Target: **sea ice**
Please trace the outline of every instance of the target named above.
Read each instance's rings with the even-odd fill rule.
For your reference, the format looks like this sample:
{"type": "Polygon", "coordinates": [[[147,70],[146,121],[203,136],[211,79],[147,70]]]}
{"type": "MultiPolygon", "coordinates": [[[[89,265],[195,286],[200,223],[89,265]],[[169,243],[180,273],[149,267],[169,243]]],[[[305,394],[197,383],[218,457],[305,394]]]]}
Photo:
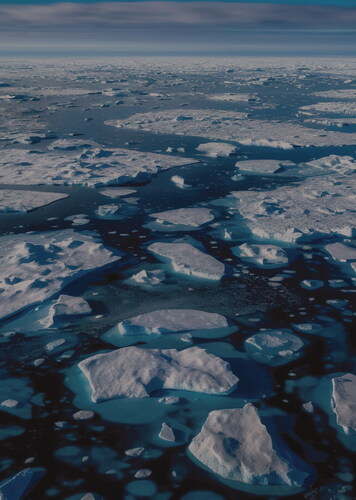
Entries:
{"type": "Polygon", "coordinates": [[[126,282],[132,285],[145,286],[153,286],[158,285],[164,281],[166,277],[165,273],[162,269],[146,270],[144,269],[131,276],[126,282]]]}
{"type": "Polygon", "coordinates": [[[197,160],[154,153],[147,153],[121,148],[104,149],[97,148],[75,151],[31,151],[20,149],[3,149],[0,161],[0,183],[7,184],[36,185],[41,184],[61,184],[68,185],[72,184],[85,185],[93,187],[114,184],[121,184],[134,180],[139,181],[144,180],[160,171],[197,162],[197,160]]]}
{"type": "Polygon", "coordinates": [[[250,174],[252,173],[265,174],[273,174],[281,170],[281,167],[286,166],[291,167],[296,165],[292,162],[284,161],[283,160],[265,159],[256,159],[254,160],[248,160],[238,161],[235,166],[238,167],[239,171],[250,174]]]}
{"type": "Polygon", "coordinates": [[[121,397],[134,398],[148,397],[152,392],[161,389],[171,389],[191,391],[217,395],[230,393],[236,386],[238,379],[232,372],[228,363],[198,347],[191,347],[182,351],[178,351],[174,349],[144,349],[136,347],[127,347],[107,353],[95,355],[80,362],[79,366],[89,381],[92,392],[92,399],[95,403],[121,397]]]}
{"type": "Polygon", "coordinates": [[[0,284],[2,305],[0,315],[2,319],[36,303],[42,302],[56,293],[70,282],[86,273],[121,259],[102,245],[95,236],[77,233],[70,229],[66,230],[6,236],[0,237],[0,284]]]}
{"type": "Polygon", "coordinates": [[[202,143],[195,149],[199,152],[211,157],[227,157],[232,156],[236,154],[238,148],[232,144],[215,142],[211,142],[207,143],[202,143]]]}
{"type": "Polygon", "coordinates": [[[0,496],[1,500],[20,500],[26,497],[28,493],[32,490],[41,479],[45,475],[46,471],[44,468],[32,468],[32,467],[23,470],[14,475],[6,480],[0,484],[0,496]]]}
{"type": "Polygon", "coordinates": [[[262,423],[256,408],[251,404],[246,404],[243,408],[218,410],[210,412],[199,434],[194,438],[189,446],[190,453],[206,467],[223,478],[248,484],[269,486],[280,485],[302,487],[308,474],[300,470],[290,461],[278,454],[274,448],[274,444],[266,426],[262,423]]]}
{"type": "Polygon", "coordinates": [[[337,424],[343,428],[345,434],[356,434],[356,375],[349,373],[332,379],[332,405],[334,413],[336,414],[337,424]]]}
{"type": "Polygon", "coordinates": [[[244,243],[242,245],[232,248],[232,252],[243,260],[253,263],[261,267],[266,267],[271,268],[282,267],[288,265],[288,256],[284,249],[275,245],[261,245],[244,243]]]}
{"type": "Polygon", "coordinates": [[[120,128],[139,130],[146,130],[152,133],[166,133],[188,136],[201,137],[213,140],[231,141],[250,146],[262,146],[286,149],[291,149],[296,146],[330,146],[353,145],[356,141],[356,133],[344,133],[308,128],[289,122],[283,122],[275,120],[257,120],[249,119],[246,113],[233,111],[194,109],[186,110],[186,114],[182,115],[179,109],[156,111],[133,115],[121,120],[112,120],[104,123],[120,128]]]}
{"type": "Polygon", "coordinates": [[[326,245],[325,250],[331,255],[333,259],[341,262],[345,262],[352,261],[356,260],[356,248],[349,246],[339,242],[334,243],[326,245]]]}
{"type": "Polygon", "coordinates": [[[153,229],[164,231],[169,230],[190,230],[199,229],[201,226],[210,222],[214,219],[214,216],[208,208],[181,208],[162,212],[150,214],[150,217],[157,219],[153,223],[149,223],[148,226],[153,229]]]}
{"type": "Polygon", "coordinates": [[[176,438],[173,430],[169,425],[164,422],[163,421],[159,434],[159,438],[165,441],[174,442],[176,441],[176,438]]]}
{"type": "Polygon", "coordinates": [[[166,333],[175,333],[191,331],[199,331],[223,329],[229,327],[229,325],[225,317],[219,314],[196,310],[188,309],[163,309],[144,314],[124,320],[118,324],[118,331],[123,335],[158,335],[166,333]]]}
{"type": "Polygon", "coordinates": [[[305,345],[304,341],[297,336],[291,333],[289,330],[284,329],[282,330],[268,330],[262,331],[248,338],[245,342],[245,350],[257,361],[273,366],[278,366],[287,363],[300,357],[303,353],[303,349],[305,345]]]}
{"type": "Polygon", "coordinates": [[[58,193],[38,191],[10,190],[0,189],[0,212],[7,212],[11,213],[16,212],[28,212],[35,209],[49,204],[61,199],[67,198],[69,195],[62,193],[58,193]]]}
{"type": "Polygon", "coordinates": [[[165,260],[168,260],[171,264],[174,271],[180,273],[199,278],[214,280],[219,280],[225,275],[225,266],[213,257],[203,252],[189,243],[170,243],[158,242],[151,244],[147,249],[165,260]]]}

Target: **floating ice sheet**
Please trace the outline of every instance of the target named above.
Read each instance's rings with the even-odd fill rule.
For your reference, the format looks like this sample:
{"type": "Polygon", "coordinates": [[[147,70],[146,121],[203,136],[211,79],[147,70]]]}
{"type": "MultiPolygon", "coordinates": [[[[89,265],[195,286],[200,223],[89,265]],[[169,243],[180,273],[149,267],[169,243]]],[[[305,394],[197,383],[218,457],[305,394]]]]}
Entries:
{"type": "Polygon", "coordinates": [[[69,195],[62,193],[58,193],[38,191],[10,190],[0,189],[0,212],[16,213],[17,212],[28,212],[35,209],[49,204],[61,199],[67,198],[69,195]]]}

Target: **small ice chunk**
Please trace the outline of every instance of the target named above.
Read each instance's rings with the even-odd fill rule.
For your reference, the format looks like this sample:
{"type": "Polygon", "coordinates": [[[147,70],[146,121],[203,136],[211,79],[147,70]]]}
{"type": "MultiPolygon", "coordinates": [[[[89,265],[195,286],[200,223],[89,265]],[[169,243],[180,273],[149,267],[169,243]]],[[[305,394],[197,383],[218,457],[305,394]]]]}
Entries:
{"type": "Polygon", "coordinates": [[[292,162],[283,162],[282,160],[268,159],[255,159],[253,160],[248,160],[238,161],[235,166],[238,167],[239,171],[245,173],[249,173],[267,174],[267,175],[276,173],[281,167],[285,163],[289,166],[294,165],[292,162]]]}
{"type": "Polygon", "coordinates": [[[262,267],[280,267],[288,265],[288,257],[284,249],[278,246],[274,245],[265,245],[249,244],[245,243],[241,245],[231,249],[234,254],[242,259],[255,264],[262,267]]]}
{"type": "Polygon", "coordinates": [[[123,397],[132,398],[148,397],[154,390],[170,389],[184,390],[216,395],[230,393],[237,385],[238,379],[232,372],[229,364],[220,358],[198,347],[191,347],[181,351],[173,349],[144,349],[132,346],[120,349],[107,353],[95,355],[85,359],[79,363],[79,367],[88,380],[92,391],[92,401],[97,402],[123,397]]]}
{"type": "Polygon", "coordinates": [[[213,280],[219,280],[225,275],[225,266],[215,258],[203,252],[189,243],[169,243],[159,242],[151,244],[147,249],[163,259],[167,259],[171,264],[175,272],[180,273],[199,278],[213,280]]]}
{"type": "Polygon", "coordinates": [[[178,187],[182,189],[187,188],[185,187],[190,187],[189,185],[185,184],[185,180],[181,176],[175,175],[171,177],[171,181],[178,187]]]}
{"type": "Polygon", "coordinates": [[[189,446],[190,453],[206,467],[223,478],[248,484],[270,486],[274,485],[295,486],[303,486],[308,474],[297,469],[296,465],[278,454],[274,447],[274,443],[266,427],[261,421],[256,408],[251,404],[246,404],[243,408],[235,409],[223,409],[210,412],[199,434],[194,438],[189,446]]]}
{"type": "Polygon", "coordinates": [[[349,373],[332,379],[332,404],[333,410],[336,415],[337,424],[343,428],[345,434],[352,435],[356,434],[356,375],[349,373]]]}
{"type": "Polygon", "coordinates": [[[155,270],[146,270],[144,269],[133,275],[126,281],[131,284],[142,285],[158,285],[165,280],[165,272],[159,269],[155,270]]]}
{"type": "Polygon", "coordinates": [[[143,447],[138,447],[134,448],[125,450],[125,455],[132,457],[137,457],[141,455],[143,453],[144,449],[143,447]]]}
{"type": "Polygon", "coordinates": [[[45,346],[45,349],[50,352],[57,348],[58,347],[62,345],[66,342],[66,340],[62,338],[63,339],[57,339],[49,343],[45,346]]]}
{"type": "Polygon", "coordinates": [[[226,328],[229,326],[225,317],[220,314],[197,310],[189,309],[163,309],[144,314],[124,320],[118,324],[118,330],[123,335],[135,335],[150,334],[175,333],[189,331],[197,331],[226,328]]]}
{"type": "Polygon", "coordinates": [[[148,477],[152,474],[152,471],[149,469],[141,469],[137,471],[134,476],[137,479],[142,479],[148,477]]]}
{"type": "Polygon", "coordinates": [[[8,399],[1,402],[1,406],[8,408],[15,408],[20,404],[18,400],[12,399],[8,399]]]}
{"type": "Polygon", "coordinates": [[[168,397],[163,397],[158,400],[159,404],[160,403],[171,405],[179,403],[180,399],[179,397],[175,396],[166,396],[168,397]]]}
{"type": "Polygon", "coordinates": [[[73,418],[76,420],[85,420],[90,419],[94,417],[94,413],[93,411],[85,410],[81,410],[73,414],[73,418]]]}
{"type": "Polygon", "coordinates": [[[111,216],[116,214],[119,208],[119,206],[114,204],[109,204],[105,205],[101,205],[97,208],[96,212],[98,216],[102,217],[106,217],[111,216]]]}
{"type": "Polygon", "coordinates": [[[312,402],[310,401],[307,402],[302,405],[304,410],[309,413],[313,413],[314,411],[314,406],[312,402]]]}
{"type": "Polygon", "coordinates": [[[320,288],[324,286],[324,282],[320,280],[303,280],[302,282],[301,280],[300,286],[305,289],[312,290],[314,290],[320,288]]]}
{"type": "Polygon", "coordinates": [[[228,143],[211,142],[205,143],[199,145],[196,149],[197,151],[201,152],[207,156],[214,157],[227,157],[232,156],[236,154],[238,149],[237,147],[228,143]]]}
{"type": "Polygon", "coordinates": [[[163,421],[159,435],[159,438],[163,440],[171,442],[175,442],[176,440],[176,438],[173,430],[169,425],[164,422],[163,421]]]}
{"type": "Polygon", "coordinates": [[[132,194],[136,193],[136,189],[132,188],[118,187],[116,188],[108,188],[100,189],[99,192],[103,195],[111,198],[115,198],[124,196],[128,196],[132,194]]]}

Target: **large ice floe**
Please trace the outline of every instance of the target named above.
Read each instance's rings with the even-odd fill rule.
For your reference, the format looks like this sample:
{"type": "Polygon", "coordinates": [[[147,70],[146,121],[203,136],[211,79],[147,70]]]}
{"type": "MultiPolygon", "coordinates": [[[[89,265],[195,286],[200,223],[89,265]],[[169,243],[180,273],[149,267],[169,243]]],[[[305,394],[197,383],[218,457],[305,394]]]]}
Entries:
{"type": "Polygon", "coordinates": [[[297,184],[282,186],[270,191],[239,191],[231,194],[236,198],[239,211],[252,234],[259,238],[293,243],[302,238],[312,240],[322,236],[337,234],[350,237],[353,233],[355,225],[354,208],[354,196],[355,182],[353,173],[355,169],[355,161],[349,157],[337,157],[333,156],[314,161],[307,164],[326,174],[308,178],[297,184]]]}
{"type": "Polygon", "coordinates": [[[247,119],[247,114],[233,111],[190,109],[186,109],[184,116],[179,108],[170,110],[158,111],[136,114],[126,119],[106,121],[106,124],[115,126],[119,128],[125,128],[137,130],[144,130],[154,133],[168,133],[180,135],[202,137],[213,140],[230,141],[252,146],[265,146],[286,149],[290,149],[296,146],[332,146],[351,145],[356,142],[356,134],[336,132],[309,128],[290,122],[282,122],[274,120],[257,120],[247,119]]]}
{"type": "Polygon", "coordinates": [[[81,361],[78,365],[89,381],[92,392],[92,401],[97,402],[104,401],[116,398],[146,398],[156,390],[165,389],[172,389],[199,392],[212,395],[227,394],[235,388],[239,379],[233,374],[228,363],[198,347],[191,347],[182,351],[174,349],[144,349],[136,347],[127,347],[107,353],[98,354],[81,361]]]}
{"type": "Polygon", "coordinates": [[[20,149],[3,149],[0,161],[0,183],[7,184],[35,185],[42,184],[62,184],[66,185],[73,184],[85,185],[94,187],[112,184],[121,184],[134,180],[145,180],[160,171],[197,162],[192,159],[154,153],[145,153],[133,150],[121,148],[104,149],[96,148],[85,148],[78,151],[74,150],[65,150],[63,145],[62,150],[46,151],[32,151],[20,149]]]}
{"type": "Polygon", "coordinates": [[[198,462],[222,478],[230,481],[252,486],[262,486],[267,487],[274,486],[303,487],[308,477],[308,473],[299,469],[299,465],[286,445],[282,456],[280,446],[276,447],[268,430],[261,420],[257,410],[252,404],[246,404],[243,408],[218,410],[210,412],[200,432],[192,441],[189,446],[189,451],[198,462]]]}
{"type": "Polygon", "coordinates": [[[89,272],[117,261],[121,258],[104,247],[95,236],[76,232],[68,229],[68,230],[6,236],[0,237],[0,261],[1,319],[9,316],[29,306],[43,301],[56,293],[73,280],[89,272]]]}
{"type": "Polygon", "coordinates": [[[183,208],[150,214],[150,217],[157,219],[153,222],[148,223],[146,227],[156,230],[165,231],[190,231],[199,229],[201,226],[213,221],[214,217],[210,209],[204,208],[183,208]]]}
{"type": "Polygon", "coordinates": [[[175,272],[199,278],[213,280],[219,280],[225,275],[225,266],[215,258],[205,253],[189,243],[181,242],[176,243],[176,242],[169,243],[161,242],[157,242],[148,246],[148,250],[150,251],[165,261],[169,262],[175,272]]]}
{"type": "Polygon", "coordinates": [[[118,333],[129,336],[136,335],[159,335],[169,333],[192,332],[195,334],[202,334],[207,331],[219,331],[230,327],[229,323],[225,317],[219,314],[199,310],[185,309],[162,309],[123,320],[118,325],[118,333]]]}
{"type": "Polygon", "coordinates": [[[336,415],[337,424],[344,430],[345,434],[351,434],[356,435],[356,375],[349,373],[332,379],[332,400],[333,410],[336,415]]]}
{"type": "Polygon", "coordinates": [[[14,190],[0,189],[0,212],[16,213],[17,212],[28,212],[35,209],[68,197],[68,195],[63,193],[59,193],[36,191],[14,190]]]}

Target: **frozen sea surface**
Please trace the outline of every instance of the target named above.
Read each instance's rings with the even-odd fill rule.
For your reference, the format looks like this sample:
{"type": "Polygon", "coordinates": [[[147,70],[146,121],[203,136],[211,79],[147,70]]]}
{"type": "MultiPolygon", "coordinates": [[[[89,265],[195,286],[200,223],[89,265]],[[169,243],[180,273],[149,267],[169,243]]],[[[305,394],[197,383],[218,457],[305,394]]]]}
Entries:
{"type": "Polygon", "coordinates": [[[145,59],[0,61],[0,418],[1,422],[0,495],[12,499],[132,500],[142,498],[162,500],[226,500],[285,497],[291,500],[355,499],[355,387],[356,365],[354,334],[356,265],[355,222],[356,64],[352,59],[145,59]]]}

